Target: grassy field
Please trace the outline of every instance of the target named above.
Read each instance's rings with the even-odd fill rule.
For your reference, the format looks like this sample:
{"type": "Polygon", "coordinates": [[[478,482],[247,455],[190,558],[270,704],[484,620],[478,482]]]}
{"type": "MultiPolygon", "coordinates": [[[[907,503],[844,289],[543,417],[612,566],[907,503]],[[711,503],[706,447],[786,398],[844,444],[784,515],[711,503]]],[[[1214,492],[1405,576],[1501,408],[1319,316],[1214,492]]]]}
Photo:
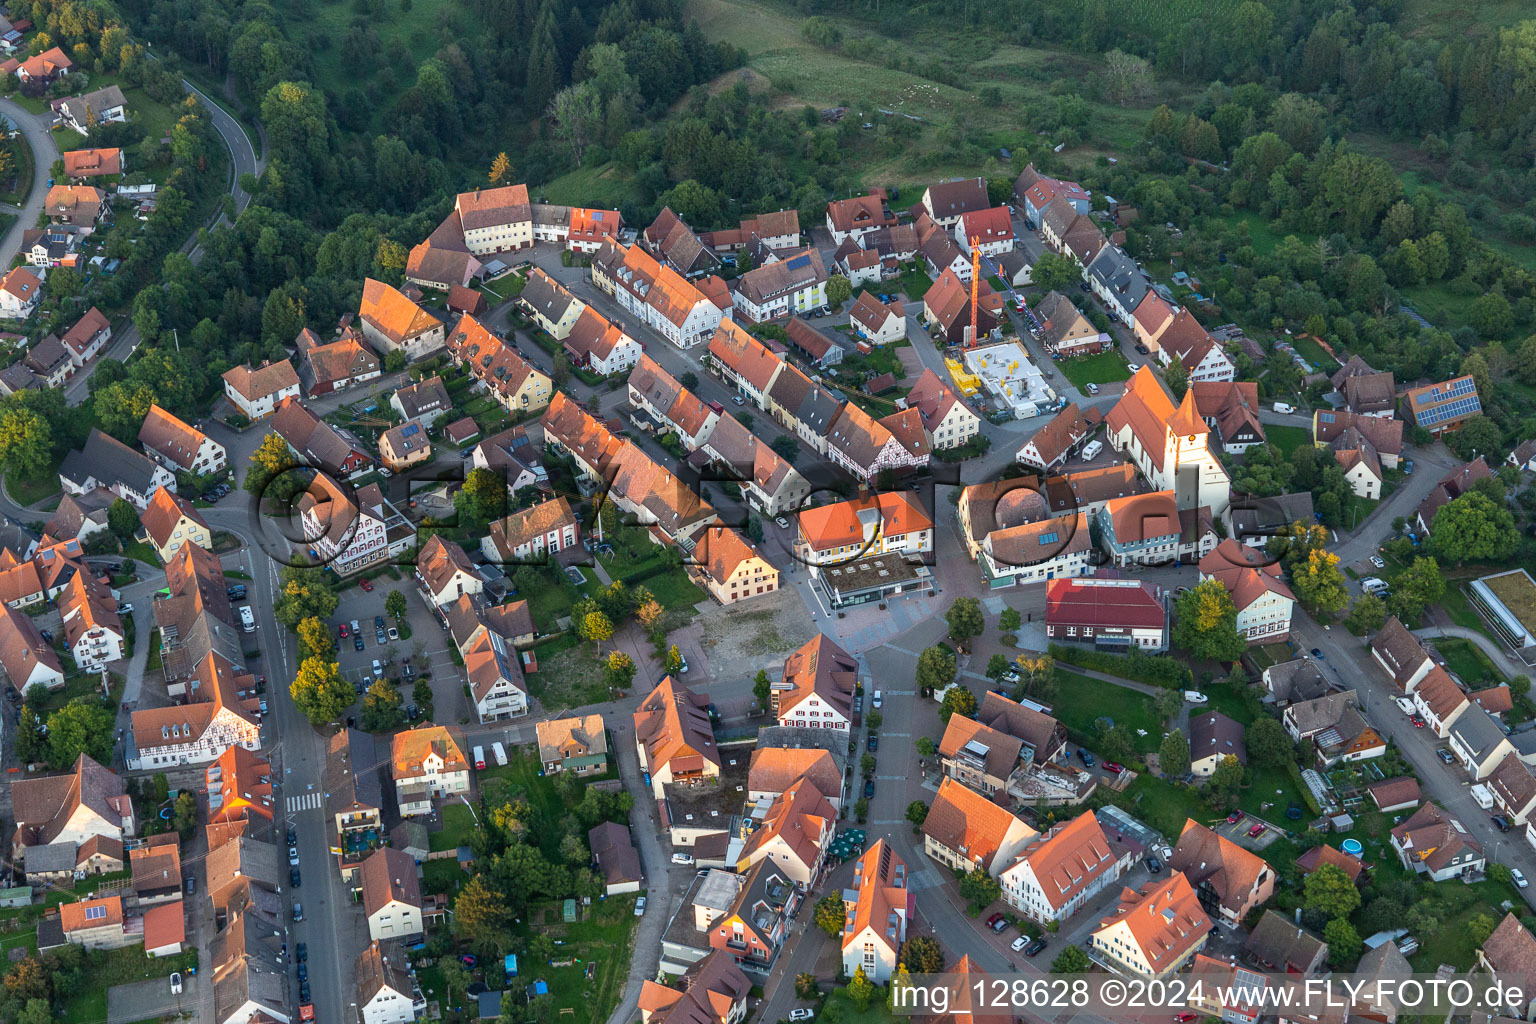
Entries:
{"type": "Polygon", "coordinates": [[[636,196],[633,183],[624,176],[623,172],[609,164],[595,165],[590,164],[551,181],[540,189],[540,193],[549,202],[557,204],[595,206],[615,208],[636,196]]]}
{"type": "Polygon", "coordinates": [[[1116,351],[1112,350],[1087,356],[1061,360],[1054,365],[1074,385],[1081,390],[1089,383],[1102,384],[1128,380],[1130,373],[1127,361],[1116,351]]]}
{"type": "Polygon", "coordinates": [[[932,284],[932,280],[922,268],[915,264],[908,264],[902,268],[902,272],[899,279],[899,289],[910,300],[914,302],[921,301],[932,284]]]}
{"type": "Polygon", "coordinates": [[[1101,716],[1110,716],[1116,725],[1124,725],[1131,733],[1132,741],[1138,750],[1144,753],[1156,751],[1163,735],[1161,725],[1153,706],[1151,697],[1132,689],[1058,668],[1056,674],[1058,685],[1058,697],[1055,704],[1056,717],[1070,729],[1087,736],[1092,735],[1094,721],[1101,716]],[[1137,735],[1137,729],[1145,731],[1145,735],[1137,735]]]}
{"type": "Polygon", "coordinates": [[[1269,424],[1264,427],[1267,441],[1288,457],[1297,449],[1312,442],[1309,429],[1303,427],[1269,424]]]}
{"type": "Polygon", "coordinates": [[[429,849],[433,852],[452,850],[462,845],[466,845],[476,830],[474,814],[470,807],[461,802],[444,803],[441,811],[444,825],[442,830],[431,833],[429,837],[429,849]]]}
{"type": "Polygon", "coordinates": [[[16,186],[15,191],[0,191],[0,202],[19,205],[24,204],[30,192],[33,181],[33,156],[24,136],[18,134],[3,147],[10,152],[16,186]]]}
{"type": "Polygon", "coordinates": [[[1201,799],[1197,790],[1177,785],[1150,775],[1141,775],[1121,794],[1114,799],[1115,803],[1128,809],[1139,818],[1171,841],[1176,840],[1187,820],[1192,818],[1204,822],[1215,816],[1209,805],[1201,799]]]}
{"type": "Polygon", "coordinates": [[[1319,370],[1323,372],[1331,372],[1339,367],[1339,363],[1328,355],[1316,339],[1309,336],[1297,335],[1290,339],[1299,354],[1314,365],[1319,370]]]}
{"type": "Polygon", "coordinates": [[[1405,0],[1397,27],[1399,32],[1406,36],[1448,40],[1458,38],[1476,38],[1489,35],[1495,28],[1512,25],[1523,18],[1531,17],[1531,7],[1520,0],[1405,0]]]}
{"type": "Polygon", "coordinates": [[[1234,226],[1246,227],[1248,236],[1257,254],[1264,255],[1272,252],[1285,236],[1271,227],[1271,222],[1257,212],[1249,211],[1241,211],[1229,215],[1221,219],[1234,226]]]}
{"type": "Polygon", "coordinates": [[[551,904],[532,909],[530,917],[514,929],[515,934],[529,939],[540,931],[559,943],[555,960],[547,965],[530,965],[519,973],[529,982],[536,978],[547,982],[555,1017],[562,1024],[596,1024],[607,1019],[620,997],[628,974],[634,926],[640,919],[634,916],[635,894],[604,898],[585,910],[585,919],[569,924],[563,923],[559,906],[551,904]]]}

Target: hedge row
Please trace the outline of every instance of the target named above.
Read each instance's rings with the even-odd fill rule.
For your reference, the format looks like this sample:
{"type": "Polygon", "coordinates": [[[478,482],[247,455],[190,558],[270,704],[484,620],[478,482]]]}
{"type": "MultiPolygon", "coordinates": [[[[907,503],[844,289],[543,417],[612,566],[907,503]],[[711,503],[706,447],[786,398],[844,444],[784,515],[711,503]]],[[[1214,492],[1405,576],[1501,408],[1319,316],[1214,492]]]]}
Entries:
{"type": "Polygon", "coordinates": [[[1118,655],[1086,648],[1051,643],[1047,651],[1056,661],[1111,674],[1123,678],[1169,689],[1192,689],[1193,675],[1187,666],[1166,655],[1146,655],[1134,649],[1127,655],[1118,655]]]}

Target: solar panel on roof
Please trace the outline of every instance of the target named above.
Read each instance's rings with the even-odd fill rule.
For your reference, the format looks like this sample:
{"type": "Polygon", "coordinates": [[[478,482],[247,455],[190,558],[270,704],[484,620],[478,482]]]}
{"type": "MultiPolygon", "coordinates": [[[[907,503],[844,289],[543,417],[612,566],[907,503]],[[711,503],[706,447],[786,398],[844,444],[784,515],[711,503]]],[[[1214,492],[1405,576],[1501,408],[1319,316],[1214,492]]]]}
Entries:
{"type": "Polygon", "coordinates": [[[810,259],[809,255],[804,255],[795,257],[788,261],[787,265],[788,269],[799,269],[809,265],[810,259]]]}
{"type": "Polygon", "coordinates": [[[419,432],[419,428],[417,424],[412,423],[405,426],[402,431],[402,438],[408,438],[419,432]]]}

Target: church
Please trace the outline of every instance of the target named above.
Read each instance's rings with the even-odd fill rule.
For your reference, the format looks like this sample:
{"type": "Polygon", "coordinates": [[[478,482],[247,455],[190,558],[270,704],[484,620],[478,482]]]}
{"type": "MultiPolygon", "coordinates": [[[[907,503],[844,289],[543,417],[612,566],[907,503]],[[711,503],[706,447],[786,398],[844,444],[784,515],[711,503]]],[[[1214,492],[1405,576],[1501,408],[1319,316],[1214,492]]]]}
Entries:
{"type": "Polygon", "coordinates": [[[1187,391],[1177,409],[1152,370],[1144,364],[1130,380],[1120,401],[1111,409],[1106,420],[1109,443],[1116,451],[1124,453],[1156,489],[1173,491],[1179,511],[1209,508],[1212,517],[1220,520],[1230,503],[1230,478],[1209,445],[1210,430],[1196,408],[1192,391],[1187,391]]]}

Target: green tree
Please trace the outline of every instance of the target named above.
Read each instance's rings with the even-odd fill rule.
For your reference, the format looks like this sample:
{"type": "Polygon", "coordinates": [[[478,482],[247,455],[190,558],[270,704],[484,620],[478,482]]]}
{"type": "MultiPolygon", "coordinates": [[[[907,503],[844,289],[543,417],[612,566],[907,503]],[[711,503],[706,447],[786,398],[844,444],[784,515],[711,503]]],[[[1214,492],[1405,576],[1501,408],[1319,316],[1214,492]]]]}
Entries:
{"type": "Polygon", "coordinates": [[[336,652],[336,643],[328,626],[317,617],[308,617],[299,622],[297,629],[301,659],[312,657],[332,659],[336,652]]]}
{"type": "Polygon", "coordinates": [[[765,670],[759,670],[754,680],[752,692],[761,710],[766,713],[769,709],[771,704],[772,690],[771,682],[765,670]]]}
{"type": "Polygon", "coordinates": [[[55,1017],[50,1003],[43,999],[34,998],[27,1001],[15,1018],[16,1024],[53,1024],[55,1017]]]}
{"type": "Polygon", "coordinates": [[[792,465],[799,454],[799,446],[792,436],[785,434],[780,434],[773,439],[769,446],[771,451],[781,459],[792,465]]]}
{"type": "Polygon", "coordinates": [[[946,724],[952,716],[957,713],[966,718],[974,718],[979,706],[977,699],[971,691],[962,684],[952,685],[946,692],[940,706],[940,717],[946,724]]]}
{"type": "Polygon", "coordinates": [[[899,961],[905,965],[909,971],[919,974],[935,974],[943,971],[943,954],[939,943],[935,938],[925,935],[914,935],[906,940],[901,947],[899,961]]]}
{"type": "Polygon", "coordinates": [[[1022,615],[1016,608],[1006,607],[999,615],[999,629],[1004,633],[1016,633],[1022,626],[1022,615]]]}
{"type": "Polygon", "coordinates": [[[53,447],[53,431],[50,421],[34,409],[12,404],[0,411],[0,462],[8,472],[24,476],[34,475],[46,469],[51,463],[53,447]]]}
{"type": "Polygon", "coordinates": [[[1181,732],[1174,730],[1166,734],[1160,744],[1159,753],[1159,764],[1163,775],[1171,777],[1181,777],[1189,771],[1190,763],[1190,754],[1188,742],[1181,732]]]}
{"type": "Polygon", "coordinates": [[[861,965],[856,970],[846,989],[849,1000],[860,1013],[867,1010],[875,995],[875,987],[866,974],[861,965]]]}
{"type": "Polygon", "coordinates": [[[1066,292],[1082,281],[1082,269],[1071,256],[1047,252],[1043,252],[1032,270],[1031,282],[1044,291],[1066,292]]]}
{"type": "Polygon", "coordinates": [[[395,686],[382,678],[374,681],[365,692],[362,703],[361,726],[365,731],[382,732],[392,731],[404,724],[406,718],[403,700],[395,686]]]}
{"type": "Polygon", "coordinates": [[[1303,906],[1307,909],[1321,913],[1330,918],[1347,918],[1361,905],[1361,893],[1345,872],[1335,864],[1323,864],[1304,878],[1303,887],[1303,906]]]}
{"type": "Polygon", "coordinates": [[[1001,654],[993,654],[989,659],[985,674],[993,683],[998,683],[1011,668],[1012,664],[1006,656],[1001,654]]]}
{"type": "Polygon", "coordinates": [[[907,805],[905,816],[912,824],[915,830],[921,826],[927,815],[929,807],[922,800],[915,800],[907,805]]]}
{"type": "Polygon", "coordinates": [[[335,721],[355,699],[354,690],[341,675],[338,663],[312,656],[302,661],[296,676],[290,687],[290,695],[296,707],[317,727],[335,721]]]}
{"type": "Polygon", "coordinates": [[[1291,567],[1292,587],[1298,599],[1307,607],[1317,613],[1330,614],[1343,608],[1348,601],[1345,579],[1338,567],[1338,556],[1328,551],[1312,549],[1305,560],[1293,563],[1291,567]]]}
{"type": "Polygon", "coordinates": [[[866,779],[870,778],[873,774],[876,768],[877,764],[876,758],[872,754],[866,753],[861,757],[860,764],[861,772],[866,779]]]}
{"type": "Polygon", "coordinates": [[[919,655],[915,676],[918,686],[927,694],[941,691],[954,682],[956,675],[956,659],[954,649],[944,644],[936,644],[926,649],[919,655]]]}
{"type": "Polygon", "coordinates": [[[1278,721],[1268,716],[1259,716],[1247,729],[1245,735],[1246,747],[1251,762],[1261,767],[1282,769],[1294,759],[1294,743],[1278,721]]]}
{"type": "MultiPolygon", "coordinates": [[[[250,467],[247,471],[244,486],[249,493],[260,496],[266,492],[270,482],[299,464],[281,436],[275,433],[268,433],[250,457],[250,467]]],[[[292,485],[297,488],[299,481],[291,480],[292,485]]],[[[278,494],[277,497],[286,497],[286,494],[278,494]]],[[[286,477],[283,483],[291,483],[286,477]]]]}
{"type": "Polygon", "coordinates": [[[190,839],[196,827],[198,819],[198,802],[191,790],[184,790],[178,795],[173,808],[173,827],[180,835],[184,841],[190,839]]]}
{"type": "Polygon", "coordinates": [[[949,629],[949,636],[963,652],[969,650],[971,640],[984,632],[984,620],[979,600],[973,597],[960,597],[952,603],[945,616],[949,629]]]}
{"type": "Polygon", "coordinates": [[[1180,691],[1168,689],[1160,689],[1153,699],[1154,709],[1162,721],[1166,722],[1171,721],[1177,717],[1182,709],[1184,702],[1180,691]]]}
{"type": "Polygon", "coordinates": [[[1470,490],[1443,506],[1435,513],[1431,531],[1431,542],[1436,553],[1459,566],[1468,561],[1497,562],[1507,560],[1518,546],[1519,538],[1510,509],[1496,504],[1484,494],[1470,490]]]}
{"type": "Polygon", "coordinates": [[[1220,762],[1207,780],[1206,785],[1207,796],[1214,807],[1224,809],[1241,784],[1244,776],[1244,768],[1235,756],[1227,755],[1220,762]]]}
{"type": "Polygon", "coordinates": [[[804,1000],[811,1000],[817,998],[820,992],[818,980],[814,974],[806,972],[801,972],[795,976],[795,989],[797,997],[804,1000]]]}
{"type": "Polygon", "coordinates": [[[827,302],[835,309],[839,308],[842,304],[850,300],[852,296],[852,288],[847,277],[840,274],[831,274],[828,279],[826,285],[827,302]]]}
{"type": "Polygon", "coordinates": [[[1339,970],[1354,961],[1358,956],[1363,947],[1363,943],[1355,929],[1346,918],[1338,917],[1328,921],[1323,930],[1323,937],[1329,948],[1329,964],[1339,970]]]}
{"type": "Polygon", "coordinates": [[[412,688],[412,701],[416,704],[420,715],[428,719],[433,718],[433,694],[430,683],[423,677],[418,676],[412,688]]]}
{"type": "Polygon", "coordinates": [[[612,622],[600,611],[594,610],[587,613],[580,621],[580,635],[584,639],[598,643],[604,642],[612,637],[614,630],[612,622]]]}
{"type": "Polygon", "coordinates": [[[1246,641],[1235,627],[1236,610],[1231,597],[1218,579],[1206,579],[1175,599],[1172,642],[1198,660],[1234,661],[1246,651],[1246,641]]]}
{"type": "Polygon", "coordinates": [[[409,612],[406,600],[402,592],[397,589],[392,589],[386,598],[385,605],[386,614],[390,615],[399,624],[403,625],[409,612]]]}
{"type": "Polygon", "coordinates": [[[1361,594],[1353,601],[1343,623],[1353,632],[1362,635],[1380,628],[1385,621],[1386,613],[1386,606],[1379,597],[1369,594],[1361,594]]]}
{"type": "Polygon", "coordinates": [[[339,597],[325,582],[320,570],[299,566],[287,566],[280,571],[278,596],[274,606],[274,614],[278,621],[290,629],[297,629],[299,623],[308,618],[328,619],[338,607],[339,597]]]}
{"type": "Polygon", "coordinates": [[[1441,601],[1445,594],[1445,579],[1434,557],[1417,556],[1410,565],[1393,577],[1389,603],[1393,612],[1402,618],[1417,619],[1426,607],[1441,601]]]}
{"type": "Polygon", "coordinates": [[[609,688],[617,690],[627,690],[631,683],[636,672],[636,667],[631,657],[626,653],[619,651],[614,651],[609,653],[604,665],[605,683],[609,688]]]}
{"type": "Polygon", "coordinates": [[[930,737],[920,737],[914,742],[914,747],[921,758],[930,759],[936,754],[936,746],[930,737]]]}
{"type": "Polygon", "coordinates": [[[1092,965],[1086,953],[1079,947],[1075,945],[1065,947],[1053,960],[1050,971],[1051,975],[1067,975],[1088,973],[1091,969],[1092,965]]]}
{"type": "Polygon", "coordinates": [[[107,515],[109,529],[120,539],[126,541],[131,540],[140,527],[140,514],[136,507],[122,498],[115,498],[108,508],[107,515]]]}
{"type": "Polygon", "coordinates": [[[454,506],[459,518],[459,525],[475,534],[482,533],[489,524],[503,518],[508,514],[506,485],[504,479],[492,470],[484,468],[473,468],[466,474],[463,485],[454,496],[454,506]]]}
{"type": "Polygon", "coordinates": [[[502,893],[488,883],[485,875],[474,875],[460,890],[453,902],[452,929],[455,936],[482,949],[494,947],[504,941],[512,921],[512,911],[502,893]]]}
{"type": "Polygon", "coordinates": [[[836,895],[829,895],[821,898],[815,905],[814,918],[815,924],[833,938],[842,933],[845,922],[845,907],[842,898],[836,895]]]}
{"type": "Polygon", "coordinates": [[[999,883],[985,870],[978,868],[969,872],[959,880],[959,894],[969,903],[973,917],[1001,897],[1001,889],[999,883]]]}
{"type": "Polygon", "coordinates": [[[1481,948],[1496,928],[1496,924],[1493,918],[1485,913],[1478,913],[1468,920],[1465,927],[1468,936],[1472,943],[1474,948],[1481,948]]]}
{"type": "Polygon", "coordinates": [[[109,764],[112,750],[114,717],[111,711],[98,700],[85,697],[77,697],[47,717],[47,735],[49,747],[49,759],[54,768],[61,770],[73,765],[81,754],[87,754],[100,763],[109,764]]]}
{"type": "Polygon", "coordinates": [[[1165,380],[1175,402],[1182,402],[1189,385],[1188,372],[1181,361],[1175,357],[1164,370],[1165,380]]]}

